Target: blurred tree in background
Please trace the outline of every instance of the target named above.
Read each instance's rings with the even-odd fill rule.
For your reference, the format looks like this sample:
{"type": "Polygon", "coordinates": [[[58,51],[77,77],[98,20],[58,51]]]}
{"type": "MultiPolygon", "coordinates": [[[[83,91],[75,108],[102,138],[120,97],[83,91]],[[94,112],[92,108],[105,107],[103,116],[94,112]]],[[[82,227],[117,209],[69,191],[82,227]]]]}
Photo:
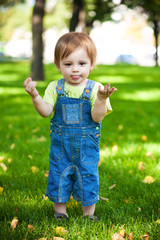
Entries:
{"type": "Polygon", "coordinates": [[[35,3],[33,10],[32,21],[32,49],[31,68],[31,76],[33,80],[44,80],[43,58],[43,19],[45,12],[44,7],[45,9],[45,0],[36,0],[35,3]]]}
{"type": "Polygon", "coordinates": [[[155,41],[156,54],[155,52],[155,62],[158,67],[158,38],[160,30],[160,0],[133,0],[135,1],[129,0],[122,0],[121,3],[122,4],[126,5],[129,8],[135,9],[139,8],[138,9],[142,14],[146,14],[148,18],[148,21],[153,29],[154,33],[155,41]]]}
{"type": "Polygon", "coordinates": [[[70,21],[70,25],[69,27],[70,31],[75,31],[77,26],[79,26],[80,27],[82,31],[87,32],[89,33],[93,26],[93,24],[95,20],[99,20],[101,22],[109,20],[111,20],[111,15],[117,5],[111,0],[106,1],[102,0],[73,0],[72,2],[71,0],[72,10],[72,16],[70,21]]]}
{"type": "Polygon", "coordinates": [[[24,0],[22,1],[14,0],[0,0],[0,41],[9,41],[11,38],[15,29],[19,27],[23,27],[25,30],[26,31],[30,31],[31,29],[31,20],[32,8],[26,6],[24,0]]]}
{"type": "Polygon", "coordinates": [[[156,48],[155,57],[155,62],[158,67],[158,46],[159,42],[160,22],[160,1],[158,0],[133,0],[135,1],[129,0],[123,0],[117,1],[116,5],[116,1],[110,0],[106,1],[102,0],[73,0],[73,8],[72,17],[70,23],[70,31],[75,31],[75,30],[78,25],[83,26],[81,30],[89,33],[90,29],[92,29],[94,21],[98,20],[101,22],[109,20],[113,20],[111,18],[111,14],[114,12],[117,7],[123,4],[129,8],[135,9],[139,11],[140,13],[148,15],[147,16],[149,25],[153,28],[155,40],[155,50],[156,48]]]}
{"type": "MultiPolygon", "coordinates": [[[[70,3],[73,5],[72,10],[73,8],[72,12],[72,16],[70,22],[69,30],[71,31],[75,31],[75,30],[77,26],[78,25],[79,25],[82,19],[81,18],[82,12],[84,12],[84,1],[82,0],[73,0],[73,3],[70,3]]],[[[83,29],[82,29],[83,31],[85,30],[83,29]]]]}

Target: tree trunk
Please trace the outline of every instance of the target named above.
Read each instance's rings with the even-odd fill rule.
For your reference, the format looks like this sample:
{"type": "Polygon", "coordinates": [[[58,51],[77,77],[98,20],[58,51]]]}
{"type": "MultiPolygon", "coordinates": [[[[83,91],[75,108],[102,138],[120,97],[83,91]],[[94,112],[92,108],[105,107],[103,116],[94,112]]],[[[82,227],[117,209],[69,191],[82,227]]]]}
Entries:
{"type": "Polygon", "coordinates": [[[83,10],[81,10],[79,14],[79,19],[78,26],[80,31],[82,32],[86,32],[86,12],[83,10]]]}
{"type": "Polygon", "coordinates": [[[158,65],[158,38],[159,30],[158,21],[156,20],[153,21],[154,25],[154,29],[155,43],[156,52],[155,53],[155,61],[157,67],[158,65]]]}
{"type": "Polygon", "coordinates": [[[83,0],[73,0],[73,12],[72,17],[70,21],[70,25],[69,29],[70,33],[71,31],[75,31],[76,28],[79,22],[80,13],[83,9],[83,0]]]}
{"type": "Polygon", "coordinates": [[[33,80],[44,80],[43,58],[43,22],[44,12],[45,0],[36,0],[35,5],[33,10],[32,21],[32,35],[33,47],[33,51],[31,61],[31,76],[33,80]]]}

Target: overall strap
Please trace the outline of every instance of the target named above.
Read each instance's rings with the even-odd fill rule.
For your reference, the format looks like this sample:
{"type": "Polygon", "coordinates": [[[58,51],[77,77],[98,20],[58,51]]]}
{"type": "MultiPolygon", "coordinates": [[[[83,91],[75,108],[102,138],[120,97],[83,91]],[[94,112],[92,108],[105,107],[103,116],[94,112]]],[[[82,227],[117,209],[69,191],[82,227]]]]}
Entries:
{"type": "Polygon", "coordinates": [[[89,79],[85,88],[84,89],[83,93],[82,98],[89,99],[90,99],[91,94],[95,83],[94,81],[89,79]]]}
{"type": "Polygon", "coordinates": [[[64,78],[63,78],[59,80],[56,87],[56,91],[58,96],[64,96],[64,82],[65,82],[64,78]]]}

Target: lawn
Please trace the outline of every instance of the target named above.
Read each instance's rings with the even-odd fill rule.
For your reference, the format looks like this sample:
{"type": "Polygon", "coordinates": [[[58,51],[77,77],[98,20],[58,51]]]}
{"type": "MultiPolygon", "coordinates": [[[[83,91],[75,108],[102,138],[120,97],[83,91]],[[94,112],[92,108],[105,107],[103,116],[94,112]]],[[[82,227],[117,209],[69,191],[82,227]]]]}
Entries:
{"type": "MultiPolygon", "coordinates": [[[[120,239],[146,239],[160,240],[160,127],[159,123],[160,115],[160,68],[131,66],[125,65],[107,66],[103,65],[99,66],[91,73],[90,78],[105,84],[109,82],[119,90],[110,99],[112,107],[114,111],[103,120],[100,147],[101,154],[99,167],[100,179],[100,194],[101,200],[97,203],[95,214],[99,216],[100,221],[96,223],[83,219],[81,204],[71,199],[67,206],[67,210],[70,217],[68,221],[60,223],[53,218],[53,207],[51,202],[44,197],[47,184],[47,175],[49,168],[48,156],[50,141],[49,124],[50,118],[41,118],[34,109],[30,98],[24,90],[23,82],[29,75],[29,63],[25,62],[15,63],[0,63],[0,159],[0,240],[45,239],[55,239],[59,237],[66,240],[110,240],[118,235],[120,239]],[[67,232],[58,232],[57,227],[63,227],[67,232]],[[18,223],[13,230],[11,225],[14,221],[18,223]]],[[[50,81],[61,78],[60,74],[53,65],[45,65],[46,82],[38,82],[37,88],[42,96],[46,87],[50,81]]]]}

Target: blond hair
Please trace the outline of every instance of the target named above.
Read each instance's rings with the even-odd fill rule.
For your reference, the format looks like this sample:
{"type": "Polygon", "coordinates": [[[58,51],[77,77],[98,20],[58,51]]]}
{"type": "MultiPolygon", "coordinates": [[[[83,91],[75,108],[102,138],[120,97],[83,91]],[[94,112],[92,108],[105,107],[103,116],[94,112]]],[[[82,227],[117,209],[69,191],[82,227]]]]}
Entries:
{"type": "Polygon", "coordinates": [[[62,36],[60,38],[57,43],[55,47],[54,58],[54,62],[57,67],[59,67],[60,63],[60,61],[66,58],[76,49],[81,47],[85,49],[91,61],[91,65],[94,66],[96,62],[97,51],[94,43],[91,38],[87,34],[79,32],[71,32],[66,34],[65,34],[62,36]]]}

